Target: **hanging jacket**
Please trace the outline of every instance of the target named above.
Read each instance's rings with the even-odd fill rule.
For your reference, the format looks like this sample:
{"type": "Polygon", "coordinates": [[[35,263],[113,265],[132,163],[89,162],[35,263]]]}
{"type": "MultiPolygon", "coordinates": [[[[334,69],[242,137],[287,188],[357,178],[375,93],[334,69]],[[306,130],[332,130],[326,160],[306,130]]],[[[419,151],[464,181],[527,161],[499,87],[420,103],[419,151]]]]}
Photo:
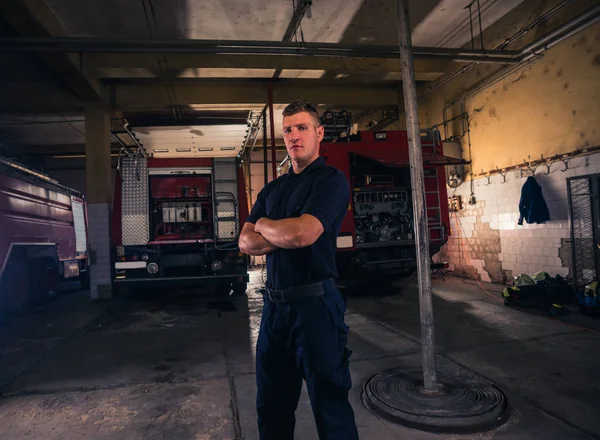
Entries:
{"type": "Polygon", "coordinates": [[[533,176],[529,176],[522,188],[520,201],[519,204],[519,210],[520,216],[517,224],[522,226],[524,218],[527,223],[543,223],[550,220],[548,208],[544,199],[541,188],[533,176]]]}

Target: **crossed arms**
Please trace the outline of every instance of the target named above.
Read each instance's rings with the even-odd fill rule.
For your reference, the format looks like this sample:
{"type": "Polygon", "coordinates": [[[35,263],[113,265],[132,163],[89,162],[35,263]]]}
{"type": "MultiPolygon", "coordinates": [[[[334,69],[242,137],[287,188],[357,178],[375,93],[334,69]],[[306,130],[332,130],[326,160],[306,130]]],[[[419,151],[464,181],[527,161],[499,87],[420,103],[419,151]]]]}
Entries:
{"type": "Polygon", "coordinates": [[[248,255],[259,256],[267,254],[280,248],[287,249],[293,249],[305,247],[312,245],[324,231],[322,223],[315,217],[309,214],[305,214],[296,218],[290,218],[279,220],[271,220],[265,217],[259,219],[255,224],[247,222],[244,225],[239,238],[239,245],[240,251],[248,255]]]}

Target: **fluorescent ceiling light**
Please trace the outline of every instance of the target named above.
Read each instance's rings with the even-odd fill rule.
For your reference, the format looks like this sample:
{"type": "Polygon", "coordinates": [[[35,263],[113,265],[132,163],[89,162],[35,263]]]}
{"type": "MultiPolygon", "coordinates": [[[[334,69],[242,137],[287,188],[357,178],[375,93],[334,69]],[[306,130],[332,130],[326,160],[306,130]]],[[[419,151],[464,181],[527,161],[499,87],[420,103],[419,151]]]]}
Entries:
{"type": "Polygon", "coordinates": [[[211,147],[200,147],[202,148],[198,148],[198,151],[202,152],[203,151],[213,151],[213,148],[211,147]]]}
{"type": "Polygon", "coordinates": [[[187,152],[191,152],[191,148],[179,148],[175,150],[178,152],[182,152],[180,153],[187,152]]]}
{"type": "Polygon", "coordinates": [[[153,149],[153,152],[156,153],[168,153],[169,150],[167,149],[153,149]]]}
{"type": "Polygon", "coordinates": [[[237,148],[235,147],[221,147],[221,150],[234,150],[237,148]]]}

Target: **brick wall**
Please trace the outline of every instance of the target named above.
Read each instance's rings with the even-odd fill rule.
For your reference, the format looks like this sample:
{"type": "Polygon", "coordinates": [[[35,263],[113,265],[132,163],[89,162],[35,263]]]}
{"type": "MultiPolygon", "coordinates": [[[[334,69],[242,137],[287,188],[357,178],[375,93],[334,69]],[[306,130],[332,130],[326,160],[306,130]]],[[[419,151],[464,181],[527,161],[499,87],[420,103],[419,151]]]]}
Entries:
{"type": "Polygon", "coordinates": [[[522,187],[527,177],[532,174],[528,171],[514,171],[507,174],[505,184],[501,175],[491,176],[489,185],[486,177],[473,180],[473,189],[476,200],[476,205],[469,205],[470,181],[465,182],[456,189],[448,188],[448,196],[461,195],[463,202],[463,210],[451,214],[451,236],[447,244],[434,257],[434,261],[447,261],[455,274],[476,277],[482,281],[507,282],[520,273],[532,274],[539,271],[545,271],[552,275],[569,276],[571,269],[570,231],[567,186],[567,178],[577,176],[600,173],[600,154],[576,157],[568,162],[569,169],[563,173],[564,164],[560,162],[552,164],[550,174],[546,175],[547,169],[544,165],[536,169],[535,177],[541,188],[550,213],[550,221],[544,224],[516,224],[519,216],[518,205],[522,187]]]}

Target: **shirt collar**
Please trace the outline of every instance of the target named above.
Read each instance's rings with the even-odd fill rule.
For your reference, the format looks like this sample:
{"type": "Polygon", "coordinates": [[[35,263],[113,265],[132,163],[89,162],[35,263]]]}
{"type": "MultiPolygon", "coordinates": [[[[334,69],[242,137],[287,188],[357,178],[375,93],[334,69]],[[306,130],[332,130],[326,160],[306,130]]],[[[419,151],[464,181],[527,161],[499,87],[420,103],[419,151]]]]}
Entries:
{"type": "Polygon", "coordinates": [[[290,163],[290,166],[288,172],[289,176],[294,176],[301,175],[309,171],[311,171],[317,169],[326,165],[324,160],[323,157],[319,156],[319,157],[307,166],[300,174],[296,174],[293,169],[293,167],[290,163]]]}

